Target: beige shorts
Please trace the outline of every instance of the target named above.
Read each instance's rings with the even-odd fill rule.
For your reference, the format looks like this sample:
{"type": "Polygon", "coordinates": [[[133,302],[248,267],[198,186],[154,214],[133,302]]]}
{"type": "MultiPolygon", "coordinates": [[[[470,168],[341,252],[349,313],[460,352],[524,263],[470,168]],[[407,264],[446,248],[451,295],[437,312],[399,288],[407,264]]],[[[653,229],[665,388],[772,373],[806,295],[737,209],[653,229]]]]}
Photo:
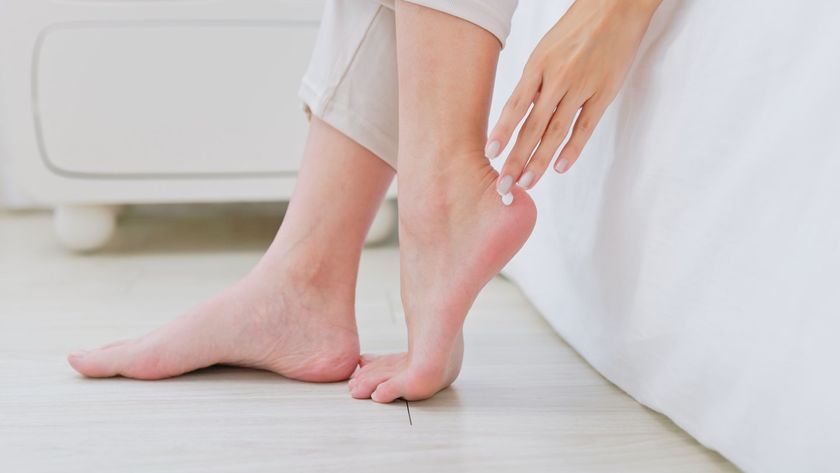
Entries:
{"type": "MultiPolygon", "coordinates": [[[[396,168],[398,143],[398,92],[394,0],[330,0],[326,4],[317,42],[309,67],[303,78],[299,94],[308,112],[334,127],[396,168]]],[[[495,35],[503,46],[509,32],[511,19],[518,0],[408,0],[414,3],[444,12],[471,22],[495,35]]]]}

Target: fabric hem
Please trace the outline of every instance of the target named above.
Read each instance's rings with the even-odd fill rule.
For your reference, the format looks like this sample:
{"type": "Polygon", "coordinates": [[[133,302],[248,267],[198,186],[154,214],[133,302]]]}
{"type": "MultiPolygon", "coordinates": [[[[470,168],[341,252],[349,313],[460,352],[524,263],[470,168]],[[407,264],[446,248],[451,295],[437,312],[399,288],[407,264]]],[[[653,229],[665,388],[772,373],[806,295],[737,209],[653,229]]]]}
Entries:
{"type": "Polygon", "coordinates": [[[442,2],[435,0],[406,0],[411,3],[443,12],[457,17],[470,22],[494,35],[499,41],[503,49],[510,31],[510,21],[513,13],[506,19],[498,15],[498,8],[494,9],[478,1],[442,2]]]}
{"type": "Polygon", "coordinates": [[[396,151],[398,145],[390,136],[368,121],[363,116],[337,104],[317,91],[304,76],[301,84],[298,95],[310,113],[339,131],[357,143],[370,151],[396,171],[396,151]]]}

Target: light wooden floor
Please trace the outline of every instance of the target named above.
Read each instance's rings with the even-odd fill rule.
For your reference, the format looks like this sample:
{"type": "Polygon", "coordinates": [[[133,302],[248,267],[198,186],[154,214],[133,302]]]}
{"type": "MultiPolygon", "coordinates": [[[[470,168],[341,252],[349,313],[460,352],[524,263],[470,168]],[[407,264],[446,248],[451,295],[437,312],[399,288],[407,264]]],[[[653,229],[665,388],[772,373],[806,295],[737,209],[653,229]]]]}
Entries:
{"type": "MultiPolygon", "coordinates": [[[[144,382],[124,379],[88,380],[77,376],[64,361],[65,352],[143,333],[240,277],[259,256],[276,227],[276,208],[230,206],[134,211],[124,217],[116,241],[105,253],[84,257],[68,255],[54,245],[48,215],[39,213],[0,213],[0,472],[140,471],[145,472],[283,471],[450,472],[474,471],[631,472],[701,472],[734,471],[734,467],[702,447],[664,417],[647,410],[599,376],[552,331],[512,284],[498,277],[483,291],[468,319],[465,368],[453,387],[429,401],[383,405],[350,399],[345,383],[318,385],[295,382],[265,372],[217,367],[168,381],[144,382]]],[[[398,251],[393,245],[364,251],[357,309],[363,349],[374,353],[400,350],[406,343],[398,292],[398,251]]]]}

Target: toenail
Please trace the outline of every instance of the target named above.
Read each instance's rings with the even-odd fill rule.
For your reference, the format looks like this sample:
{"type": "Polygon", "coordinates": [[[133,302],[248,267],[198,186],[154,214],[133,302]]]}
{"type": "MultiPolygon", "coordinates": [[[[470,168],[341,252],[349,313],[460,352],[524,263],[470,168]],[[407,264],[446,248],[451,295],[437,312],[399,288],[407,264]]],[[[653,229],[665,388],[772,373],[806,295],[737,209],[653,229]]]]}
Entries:
{"type": "Polygon", "coordinates": [[[522,188],[527,189],[529,188],[532,182],[534,177],[534,173],[532,171],[528,170],[521,176],[517,184],[519,186],[522,188]]]}
{"type": "Polygon", "coordinates": [[[73,352],[68,356],[75,358],[81,358],[87,354],[88,352],[88,350],[80,350],[73,352]]]}
{"type": "Polygon", "coordinates": [[[513,184],[513,177],[509,175],[505,175],[498,181],[497,188],[497,192],[502,196],[510,192],[511,188],[513,184]]]}

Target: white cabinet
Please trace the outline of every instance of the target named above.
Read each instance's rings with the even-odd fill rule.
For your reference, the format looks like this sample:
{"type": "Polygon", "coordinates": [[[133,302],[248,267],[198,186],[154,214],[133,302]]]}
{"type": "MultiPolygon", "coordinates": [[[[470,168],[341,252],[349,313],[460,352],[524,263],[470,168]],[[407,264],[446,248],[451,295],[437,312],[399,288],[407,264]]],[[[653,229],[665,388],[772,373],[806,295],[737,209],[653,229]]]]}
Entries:
{"type": "Polygon", "coordinates": [[[306,121],[296,94],[316,33],[315,25],[279,22],[257,23],[223,21],[195,23],[164,22],[144,23],[68,24],[46,29],[35,51],[33,85],[36,125],[47,162],[55,171],[70,175],[151,176],[255,174],[295,172],[302,152],[302,138],[306,133],[306,121]]]}
{"type": "Polygon", "coordinates": [[[11,160],[12,178],[33,200],[57,207],[56,224],[60,240],[73,249],[91,249],[107,241],[113,227],[114,205],[144,203],[288,200],[303,150],[307,124],[296,92],[316,37],[322,2],[299,0],[61,0],[1,0],[0,5],[0,125],[2,154],[11,160]]]}

